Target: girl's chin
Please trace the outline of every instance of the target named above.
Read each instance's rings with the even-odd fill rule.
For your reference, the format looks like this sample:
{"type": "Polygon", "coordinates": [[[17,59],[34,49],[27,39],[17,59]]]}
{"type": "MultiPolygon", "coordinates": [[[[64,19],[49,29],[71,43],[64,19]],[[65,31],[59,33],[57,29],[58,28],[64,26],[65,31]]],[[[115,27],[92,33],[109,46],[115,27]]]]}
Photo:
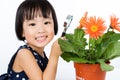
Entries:
{"type": "Polygon", "coordinates": [[[37,42],[37,45],[40,47],[44,47],[50,42],[37,42]]]}

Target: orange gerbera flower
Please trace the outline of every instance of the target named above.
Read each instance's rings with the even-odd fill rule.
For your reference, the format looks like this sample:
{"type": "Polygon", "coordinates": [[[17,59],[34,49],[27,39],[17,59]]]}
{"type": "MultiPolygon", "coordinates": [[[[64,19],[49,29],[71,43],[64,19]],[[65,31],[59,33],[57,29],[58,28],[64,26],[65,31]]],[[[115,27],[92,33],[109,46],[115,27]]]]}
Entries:
{"type": "Polygon", "coordinates": [[[110,17],[111,24],[110,22],[111,29],[112,28],[117,30],[120,31],[120,22],[118,22],[119,18],[118,18],[114,15],[110,17]]]}
{"type": "Polygon", "coordinates": [[[82,28],[84,23],[87,19],[87,16],[88,12],[85,12],[84,16],[81,18],[79,22],[81,24],[77,27],[79,28],[82,28]]]}
{"type": "Polygon", "coordinates": [[[103,33],[106,29],[106,27],[104,23],[105,21],[101,18],[100,17],[97,19],[96,19],[95,15],[94,17],[87,18],[89,19],[85,22],[84,23],[85,32],[88,34],[89,34],[90,38],[93,38],[98,39],[99,37],[100,35],[101,37],[103,33]]]}

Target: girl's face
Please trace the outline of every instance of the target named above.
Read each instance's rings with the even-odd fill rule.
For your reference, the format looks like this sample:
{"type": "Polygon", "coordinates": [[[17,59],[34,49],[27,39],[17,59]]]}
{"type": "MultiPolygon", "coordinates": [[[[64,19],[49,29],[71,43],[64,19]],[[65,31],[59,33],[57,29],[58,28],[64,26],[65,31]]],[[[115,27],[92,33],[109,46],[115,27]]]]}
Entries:
{"type": "Polygon", "coordinates": [[[24,20],[23,25],[23,38],[24,36],[26,40],[29,46],[30,45],[32,47],[36,48],[36,47],[40,48],[45,46],[53,39],[54,35],[54,25],[52,15],[50,14],[51,15],[47,18],[45,18],[38,16],[36,17],[32,20],[24,20]]]}

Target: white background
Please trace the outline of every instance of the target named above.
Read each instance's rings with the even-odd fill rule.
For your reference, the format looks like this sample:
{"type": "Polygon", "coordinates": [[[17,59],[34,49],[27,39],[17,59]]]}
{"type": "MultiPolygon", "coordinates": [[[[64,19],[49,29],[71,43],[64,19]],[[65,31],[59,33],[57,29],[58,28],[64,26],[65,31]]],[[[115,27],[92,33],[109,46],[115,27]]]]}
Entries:
{"type": "MultiPolygon", "coordinates": [[[[69,14],[73,15],[73,20],[71,25],[67,32],[73,32],[73,29],[77,26],[79,25],[79,21],[82,16],[83,16],[86,11],[88,11],[88,16],[92,16],[92,15],[96,16],[100,16],[106,20],[106,25],[109,25],[109,19],[110,15],[114,14],[120,17],[120,4],[119,0],[55,0],[49,0],[54,7],[55,8],[58,19],[59,25],[59,29],[58,36],[55,37],[51,43],[46,46],[45,50],[47,54],[48,57],[51,45],[54,40],[54,39],[58,38],[61,34],[63,30],[63,24],[65,20],[67,15],[69,14]]],[[[19,46],[23,44],[23,42],[18,41],[15,34],[14,28],[15,16],[17,8],[19,5],[23,0],[2,0],[0,3],[0,74],[6,72],[8,63],[12,56],[19,46]]],[[[57,73],[56,80],[75,80],[75,74],[73,64],[72,62],[66,63],[60,56],[59,60],[58,69],[57,73]]],[[[118,58],[113,60],[112,59],[111,64],[116,68],[112,71],[108,72],[107,71],[106,80],[119,80],[120,76],[119,77],[120,71],[120,59],[118,58]]]]}

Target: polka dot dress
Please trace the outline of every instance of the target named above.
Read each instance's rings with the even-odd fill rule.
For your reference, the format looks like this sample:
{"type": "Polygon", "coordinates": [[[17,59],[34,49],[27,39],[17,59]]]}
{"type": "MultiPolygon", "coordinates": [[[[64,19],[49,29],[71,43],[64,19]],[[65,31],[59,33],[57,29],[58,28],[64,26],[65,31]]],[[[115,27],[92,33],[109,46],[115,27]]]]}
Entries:
{"type": "Polygon", "coordinates": [[[27,76],[24,71],[20,72],[16,72],[12,70],[12,67],[16,56],[18,51],[23,48],[29,49],[31,51],[35,58],[41,70],[44,71],[46,67],[48,62],[48,58],[47,58],[44,52],[44,56],[45,56],[44,58],[41,56],[34,50],[29,46],[27,45],[22,45],[24,46],[20,46],[16,53],[14,54],[9,64],[7,74],[8,72],[9,79],[7,80],[29,80],[29,78],[27,76]]]}

